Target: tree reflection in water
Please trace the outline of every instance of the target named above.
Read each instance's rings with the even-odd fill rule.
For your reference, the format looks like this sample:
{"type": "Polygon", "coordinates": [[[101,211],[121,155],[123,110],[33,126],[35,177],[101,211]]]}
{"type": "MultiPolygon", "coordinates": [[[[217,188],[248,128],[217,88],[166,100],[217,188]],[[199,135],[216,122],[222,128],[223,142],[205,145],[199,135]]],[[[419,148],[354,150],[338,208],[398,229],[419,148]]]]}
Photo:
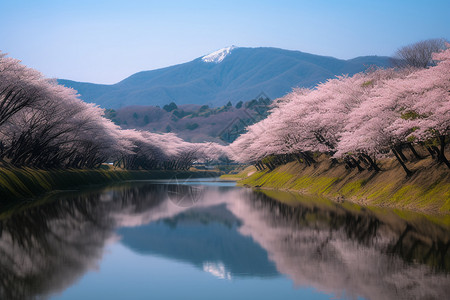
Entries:
{"type": "Polygon", "coordinates": [[[115,188],[92,192],[79,193],[75,195],[65,194],[57,195],[58,200],[24,210],[0,221],[1,234],[0,243],[0,299],[27,299],[42,295],[62,291],[88,270],[96,267],[97,263],[102,257],[104,246],[110,241],[117,239],[114,233],[117,222],[113,216],[126,210],[129,215],[145,210],[149,210],[164,200],[164,186],[150,185],[140,185],[135,187],[115,188]]]}
{"type": "Polygon", "coordinates": [[[241,214],[247,216],[241,231],[250,235],[266,249],[280,272],[289,276],[297,286],[313,286],[319,290],[353,298],[359,296],[376,299],[411,299],[416,298],[425,299],[445,298],[450,292],[449,263],[450,259],[449,248],[449,228],[431,223],[424,217],[417,216],[407,221],[388,211],[375,212],[355,206],[351,210],[331,201],[317,205],[311,201],[307,204],[289,205],[276,201],[261,191],[251,195],[246,208],[240,207],[241,214]]]}
{"type": "MultiPolygon", "coordinates": [[[[319,290],[340,296],[355,297],[359,296],[378,299],[411,298],[445,298],[450,292],[449,228],[428,221],[426,217],[400,218],[390,211],[373,211],[355,206],[349,207],[330,202],[299,199],[289,194],[277,194],[238,188],[203,187],[184,185],[175,187],[163,184],[133,183],[97,190],[59,194],[41,204],[0,214],[0,299],[26,299],[46,296],[63,291],[89,270],[96,268],[101,259],[106,245],[119,239],[115,228],[122,227],[135,227],[161,220],[168,224],[176,223],[185,211],[196,212],[190,216],[206,219],[202,215],[206,207],[222,205],[239,220],[239,233],[250,237],[266,251],[280,273],[288,275],[297,286],[312,286],[319,290]],[[194,207],[178,206],[173,203],[186,201],[185,195],[195,194],[194,207]],[[275,200],[278,195],[295,198],[292,206],[275,200]]],[[[223,265],[224,269],[230,270],[229,266],[223,265]]]]}

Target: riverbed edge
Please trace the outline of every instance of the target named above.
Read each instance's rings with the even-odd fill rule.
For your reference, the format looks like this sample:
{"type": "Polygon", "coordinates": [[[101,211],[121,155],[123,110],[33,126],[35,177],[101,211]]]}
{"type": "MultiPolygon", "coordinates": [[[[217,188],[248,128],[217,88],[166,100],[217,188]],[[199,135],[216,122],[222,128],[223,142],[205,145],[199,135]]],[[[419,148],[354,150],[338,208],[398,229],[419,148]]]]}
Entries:
{"type": "Polygon", "coordinates": [[[186,171],[164,170],[127,170],[107,168],[108,169],[65,169],[47,170],[28,168],[0,168],[0,202],[4,203],[18,201],[37,197],[56,190],[78,189],[83,187],[124,181],[162,179],[180,179],[193,178],[218,177],[222,173],[215,171],[192,170],[186,171]]]}
{"type": "Polygon", "coordinates": [[[330,160],[322,158],[313,166],[308,166],[294,162],[279,166],[273,170],[258,171],[253,167],[249,167],[238,174],[232,175],[222,175],[222,179],[237,181],[237,185],[254,188],[287,191],[310,195],[319,195],[337,202],[347,201],[364,206],[372,206],[392,208],[436,215],[450,215],[450,173],[447,168],[432,161],[420,162],[420,166],[411,165],[412,169],[417,169],[413,176],[407,177],[403,174],[401,168],[392,160],[385,160],[380,162],[381,172],[349,170],[342,166],[333,166],[330,160]]]}

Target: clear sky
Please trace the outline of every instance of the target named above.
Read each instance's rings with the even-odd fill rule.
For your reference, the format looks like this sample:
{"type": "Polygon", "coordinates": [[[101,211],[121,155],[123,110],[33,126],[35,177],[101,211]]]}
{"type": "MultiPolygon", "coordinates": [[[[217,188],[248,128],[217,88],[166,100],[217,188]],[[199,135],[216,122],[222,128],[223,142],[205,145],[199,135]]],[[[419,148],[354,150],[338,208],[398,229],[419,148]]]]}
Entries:
{"type": "Polygon", "coordinates": [[[390,55],[401,46],[429,38],[450,38],[450,0],[444,0],[322,0],[307,1],[299,0],[251,1],[239,0],[206,1],[96,0],[0,0],[0,50],[23,61],[26,65],[37,69],[47,76],[99,83],[115,83],[138,71],[155,69],[189,61],[218,49],[232,45],[247,47],[268,46],[300,51],[346,59],[364,55],[390,55]]]}

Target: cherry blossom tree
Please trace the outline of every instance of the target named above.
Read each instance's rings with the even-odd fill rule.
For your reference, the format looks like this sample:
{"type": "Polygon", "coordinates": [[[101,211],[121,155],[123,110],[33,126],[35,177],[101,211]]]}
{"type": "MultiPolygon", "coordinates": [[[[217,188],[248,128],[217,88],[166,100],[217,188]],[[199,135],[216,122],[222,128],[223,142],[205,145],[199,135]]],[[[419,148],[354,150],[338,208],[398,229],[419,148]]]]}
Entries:
{"type": "Polygon", "coordinates": [[[417,160],[422,158],[415,150],[415,144],[424,144],[431,153],[436,153],[438,160],[450,167],[445,154],[445,148],[449,136],[450,120],[450,49],[436,53],[432,58],[437,64],[427,69],[412,68],[371,70],[351,76],[340,76],[318,85],[315,89],[296,89],[276,102],[267,118],[247,128],[247,132],[230,145],[228,151],[230,157],[239,162],[255,164],[258,169],[266,167],[273,169],[277,164],[286,162],[293,157],[309,165],[315,161],[310,154],[314,152],[326,153],[333,159],[343,159],[349,167],[356,167],[361,171],[365,167],[370,170],[381,171],[376,162],[380,157],[395,156],[408,176],[412,174],[406,165],[407,159],[403,153],[403,148],[410,149],[417,160]]]}
{"type": "Polygon", "coordinates": [[[351,76],[339,76],[320,84],[314,89],[297,89],[275,101],[267,118],[248,127],[246,132],[228,146],[211,143],[189,143],[172,133],[154,133],[145,131],[123,130],[104,117],[104,111],[98,107],[81,101],[76,92],[45,78],[38,72],[22,65],[18,61],[0,53],[0,163],[41,168],[95,168],[108,161],[114,161],[116,166],[128,169],[188,170],[194,163],[213,161],[225,156],[239,162],[253,164],[260,170],[266,168],[272,169],[295,159],[308,165],[315,164],[314,153],[325,153],[336,163],[340,158],[350,167],[380,171],[376,161],[381,157],[394,156],[408,175],[412,174],[402,148],[409,148],[418,160],[422,157],[413,148],[423,144],[438,160],[450,168],[450,164],[445,156],[445,149],[450,133],[450,48],[433,55],[436,65],[423,69],[412,68],[372,70],[351,76]]]}
{"type": "Polygon", "coordinates": [[[19,60],[8,57],[0,51],[0,126],[2,125],[17,112],[26,107],[37,106],[39,101],[43,98],[41,86],[45,80],[39,72],[21,65],[19,60]]]}
{"type": "MultiPolygon", "coordinates": [[[[197,160],[216,156],[211,146],[185,142],[173,133],[163,134],[123,130],[104,117],[104,111],[95,105],[86,103],[80,100],[76,92],[42,76],[39,72],[21,65],[19,61],[0,53],[0,162],[17,166],[27,166],[39,168],[95,168],[108,161],[113,161],[125,168],[134,169],[187,169],[197,160]]],[[[224,149],[216,145],[214,149],[220,149],[219,153],[224,154],[224,149]]]]}

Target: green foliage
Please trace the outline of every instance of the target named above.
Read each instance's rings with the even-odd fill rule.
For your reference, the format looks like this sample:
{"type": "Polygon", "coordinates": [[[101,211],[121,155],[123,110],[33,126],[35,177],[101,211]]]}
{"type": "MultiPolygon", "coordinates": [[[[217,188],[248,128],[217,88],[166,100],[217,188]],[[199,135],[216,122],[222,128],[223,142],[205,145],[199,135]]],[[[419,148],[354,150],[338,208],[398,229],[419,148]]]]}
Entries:
{"type": "Polygon", "coordinates": [[[219,135],[220,139],[228,143],[231,143],[244,132],[246,131],[246,124],[253,124],[253,120],[249,119],[244,119],[246,120],[242,120],[242,122],[236,122],[234,123],[219,135]]]}
{"type": "Polygon", "coordinates": [[[258,105],[258,101],[255,99],[252,100],[245,103],[245,108],[251,108],[257,105],[258,105]]]}
{"type": "Polygon", "coordinates": [[[203,112],[209,109],[209,106],[208,105],[204,105],[200,107],[199,112],[203,112]]]}
{"type": "Polygon", "coordinates": [[[258,105],[263,106],[265,106],[270,105],[271,101],[269,98],[264,97],[260,97],[259,99],[258,97],[258,105]]]}
{"type": "Polygon", "coordinates": [[[422,119],[427,117],[427,115],[422,115],[414,111],[410,110],[407,111],[401,114],[401,118],[405,120],[409,120],[422,119]]]}
{"type": "Polygon", "coordinates": [[[366,81],[360,85],[363,87],[368,87],[372,86],[374,82],[372,81],[374,80],[369,80],[367,81],[366,81]]]}
{"type": "Polygon", "coordinates": [[[194,130],[200,126],[196,123],[189,123],[187,124],[186,125],[186,129],[190,130],[194,130]]]}
{"type": "MultiPolygon", "coordinates": [[[[107,114],[115,124],[137,128],[141,127],[147,130],[170,132],[178,133],[184,129],[193,130],[198,128],[207,129],[203,124],[222,125],[224,130],[220,132],[220,139],[230,143],[246,131],[246,126],[253,124],[267,117],[269,113],[271,101],[265,97],[260,97],[246,103],[239,101],[234,109],[231,101],[220,107],[211,107],[207,105],[203,105],[193,111],[190,110],[186,111],[172,102],[164,106],[164,111],[160,111],[155,115],[155,110],[149,112],[145,110],[134,111],[127,110],[123,111],[105,110],[105,117],[107,114]],[[188,118],[199,118],[197,117],[210,118],[209,120],[200,120],[202,121],[193,120],[185,127],[185,121],[188,118]],[[244,107],[244,105],[249,107],[246,115],[236,110],[244,107]],[[156,121],[163,122],[156,126],[149,127],[149,124],[155,124],[156,121]],[[231,112],[226,116],[219,116],[225,112],[231,112]],[[182,122],[182,127],[174,125],[178,122],[182,122]],[[217,122],[214,115],[217,115],[217,122]]],[[[213,134],[218,134],[215,130],[213,134]]]]}
{"type": "Polygon", "coordinates": [[[117,112],[113,109],[105,109],[104,112],[104,117],[111,120],[114,124],[119,125],[121,124],[121,120],[118,118],[117,117],[117,112]]]}
{"type": "Polygon", "coordinates": [[[116,111],[113,109],[105,109],[104,112],[104,117],[108,119],[112,119],[116,117],[117,115],[116,111]]]}
{"type": "Polygon", "coordinates": [[[211,111],[213,112],[211,113],[216,114],[224,112],[228,111],[233,107],[230,105],[225,105],[227,106],[223,106],[218,108],[214,110],[211,111]]]}
{"type": "Polygon", "coordinates": [[[172,114],[176,116],[176,117],[180,119],[185,117],[186,116],[190,114],[191,113],[188,113],[183,110],[177,110],[179,109],[175,110],[174,110],[172,114]]]}
{"type": "Polygon", "coordinates": [[[170,112],[176,109],[178,109],[177,105],[173,102],[169,103],[171,104],[165,105],[164,104],[163,109],[168,112],[170,112]]]}
{"type": "Polygon", "coordinates": [[[275,158],[274,156],[270,155],[268,156],[263,159],[262,158],[262,163],[267,164],[273,163],[273,162],[275,158]]]}
{"type": "Polygon", "coordinates": [[[256,121],[266,118],[269,114],[270,107],[271,101],[270,99],[262,97],[258,98],[260,99],[254,99],[245,103],[244,105],[246,109],[250,109],[256,112],[257,114],[257,119],[256,121]]]}
{"type": "MultiPolygon", "coordinates": [[[[407,140],[409,142],[414,142],[418,139],[414,136],[412,135],[408,137],[407,140]]],[[[413,130],[414,132],[414,129],[413,130]]]]}

